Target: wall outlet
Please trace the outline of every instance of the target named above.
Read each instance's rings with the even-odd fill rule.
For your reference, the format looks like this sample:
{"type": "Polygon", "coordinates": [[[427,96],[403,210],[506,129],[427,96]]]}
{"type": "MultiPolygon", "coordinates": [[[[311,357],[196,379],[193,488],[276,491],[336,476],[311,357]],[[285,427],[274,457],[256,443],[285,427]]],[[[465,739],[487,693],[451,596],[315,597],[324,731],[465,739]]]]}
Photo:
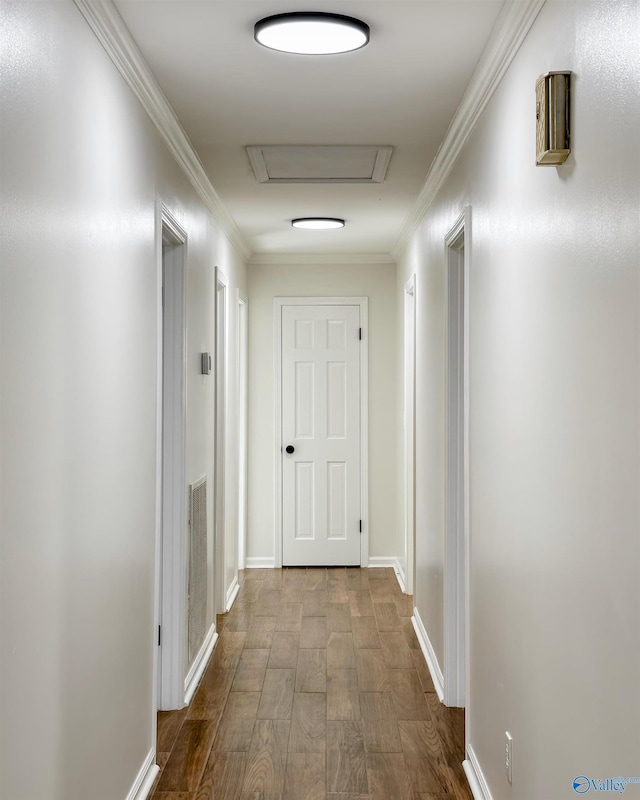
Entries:
{"type": "Polygon", "coordinates": [[[510,785],[512,783],[512,765],[513,753],[512,749],[513,739],[512,735],[507,731],[505,733],[506,740],[505,749],[505,767],[507,779],[510,785]]]}

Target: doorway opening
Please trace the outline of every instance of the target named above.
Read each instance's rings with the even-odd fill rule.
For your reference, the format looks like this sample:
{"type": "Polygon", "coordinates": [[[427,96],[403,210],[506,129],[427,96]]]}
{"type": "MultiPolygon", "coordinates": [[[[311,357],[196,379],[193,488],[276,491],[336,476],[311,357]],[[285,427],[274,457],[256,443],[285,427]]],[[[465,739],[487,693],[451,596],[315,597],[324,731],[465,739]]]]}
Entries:
{"type": "Polygon", "coordinates": [[[187,597],[187,522],[186,473],[186,329],[185,262],[187,235],[164,205],[159,211],[158,229],[160,234],[158,325],[158,399],[157,536],[156,591],[157,641],[157,710],[180,709],[185,704],[184,688],[187,597]]]}
{"type": "Polygon", "coordinates": [[[415,373],[416,369],[415,358],[416,342],[415,319],[415,273],[406,283],[404,289],[404,334],[403,338],[404,360],[404,400],[403,417],[404,439],[404,562],[403,567],[405,593],[413,596],[414,590],[415,509],[415,373]]]}
{"type": "Polygon", "coordinates": [[[225,474],[226,462],[226,412],[227,380],[227,308],[228,278],[216,267],[216,291],[215,314],[216,321],[215,396],[215,450],[214,483],[214,603],[215,613],[222,614],[227,610],[227,601],[226,528],[226,504],[225,500],[226,488],[225,474]]]}
{"type": "Polygon", "coordinates": [[[445,238],[447,260],[446,398],[446,461],[444,606],[445,614],[444,703],[449,706],[465,707],[467,699],[468,616],[469,489],[468,458],[469,408],[469,348],[468,344],[469,324],[469,260],[467,239],[470,229],[470,207],[466,207],[445,238]]]}
{"type": "Polygon", "coordinates": [[[244,570],[246,566],[247,532],[247,484],[248,410],[248,311],[247,298],[237,290],[237,404],[238,470],[238,570],[244,570]]]}

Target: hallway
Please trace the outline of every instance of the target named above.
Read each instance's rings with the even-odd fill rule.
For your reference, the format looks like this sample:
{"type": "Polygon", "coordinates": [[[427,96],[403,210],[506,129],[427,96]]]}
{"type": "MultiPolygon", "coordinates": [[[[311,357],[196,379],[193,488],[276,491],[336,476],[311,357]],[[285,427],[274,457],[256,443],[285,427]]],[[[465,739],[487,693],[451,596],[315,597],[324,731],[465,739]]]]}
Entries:
{"type": "Polygon", "coordinates": [[[464,711],[440,705],[411,623],[412,598],[402,594],[392,569],[327,569],[245,570],[240,592],[230,613],[218,618],[219,640],[204,676],[189,708],[158,714],[158,764],[162,768],[151,800],[367,800],[471,800],[461,765],[464,755],[464,711]]]}

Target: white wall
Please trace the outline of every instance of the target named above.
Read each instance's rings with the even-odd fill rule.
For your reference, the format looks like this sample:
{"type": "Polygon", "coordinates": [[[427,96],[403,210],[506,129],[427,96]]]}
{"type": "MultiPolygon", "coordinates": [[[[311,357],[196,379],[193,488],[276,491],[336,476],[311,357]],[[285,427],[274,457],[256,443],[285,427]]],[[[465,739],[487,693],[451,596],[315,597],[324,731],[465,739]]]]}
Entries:
{"type": "MultiPolygon", "coordinates": [[[[116,800],[126,797],[152,744],[156,498],[157,272],[156,203],[163,200],[188,233],[188,412],[187,483],[213,471],[212,382],[199,375],[199,351],[215,352],[212,316],[214,265],[219,264],[230,278],[230,290],[245,283],[243,266],[160,141],[149,120],[72,3],[24,2],[0,6],[0,53],[2,80],[0,215],[3,221],[0,306],[1,499],[0,796],[5,800],[116,800]]],[[[230,457],[230,493],[233,497],[233,461],[230,457]]],[[[231,310],[231,351],[236,323],[231,310]]]]}
{"type": "Polygon", "coordinates": [[[249,421],[248,504],[248,558],[274,559],[274,477],[273,472],[275,440],[274,421],[274,386],[273,297],[278,296],[368,296],[369,302],[369,557],[396,556],[399,552],[400,535],[396,525],[395,424],[397,409],[395,385],[397,378],[396,352],[397,342],[395,295],[395,264],[308,265],[253,265],[248,268],[249,303],[249,421]]]}
{"type": "Polygon", "coordinates": [[[457,164],[422,223],[398,269],[398,292],[412,271],[418,272],[417,482],[418,486],[417,604],[440,662],[443,654],[443,544],[445,236],[466,203],[472,205],[470,305],[471,699],[468,712],[469,738],[495,800],[558,800],[573,797],[572,778],[581,774],[597,778],[640,775],[640,556],[639,297],[640,77],[638,3],[548,0],[457,164]],[[540,73],[564,68],[574,71],[573,153],[563,167],[535,167],[534,84],[540,73]],[[504,768],[505,730],[514,735],[513,787],[507,784],[504,768]]]}

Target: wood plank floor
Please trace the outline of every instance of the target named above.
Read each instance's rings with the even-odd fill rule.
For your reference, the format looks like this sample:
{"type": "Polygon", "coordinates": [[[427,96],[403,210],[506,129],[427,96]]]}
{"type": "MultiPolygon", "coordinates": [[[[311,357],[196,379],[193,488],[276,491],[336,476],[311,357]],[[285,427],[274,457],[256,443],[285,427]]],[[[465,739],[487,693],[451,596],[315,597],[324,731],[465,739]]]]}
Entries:
{"type": "Polygon", "coordinates": [[[152,800],[472,800],[461,765],[464,755],[464,711],[440,705],[410,620],[412,599],[401,593],[392,569],[281,569],[244,571],[241,588],[231,612],[218,618],[219,642],[189,708],[158,714],[158,763],[162,769],[151,796],[152,800]]]}

